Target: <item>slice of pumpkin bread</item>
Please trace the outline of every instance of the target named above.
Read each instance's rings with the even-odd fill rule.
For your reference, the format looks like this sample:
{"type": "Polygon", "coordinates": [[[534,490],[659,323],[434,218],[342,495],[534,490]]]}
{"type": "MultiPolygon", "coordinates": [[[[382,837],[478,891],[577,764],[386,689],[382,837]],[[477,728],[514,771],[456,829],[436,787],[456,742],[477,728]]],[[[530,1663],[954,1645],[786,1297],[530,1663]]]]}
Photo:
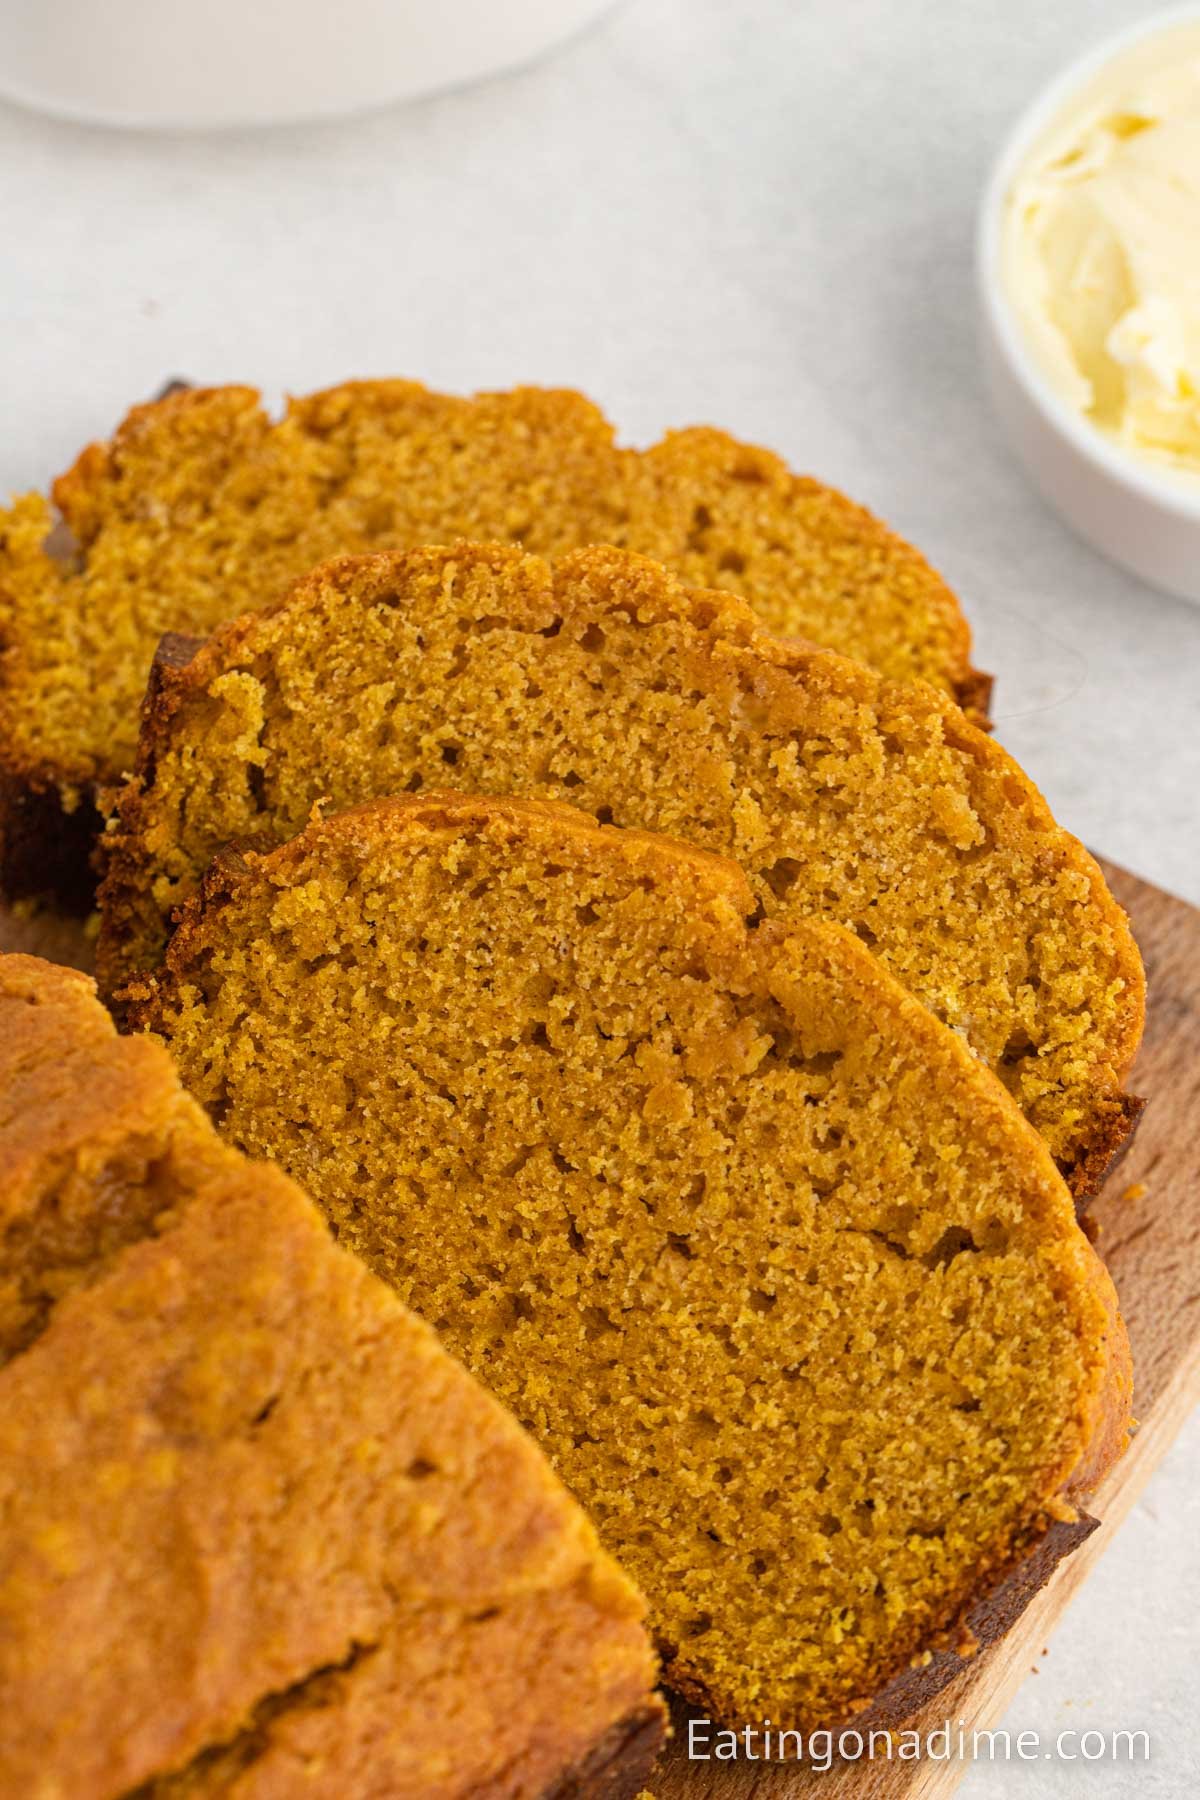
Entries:
{"type": "Polygon", "coordinates": [[[667,831],[742,862],[767,917],[830,916],[852,927],[901,981],[994,1067],[1045,1139],[1080,1200],[1094,1190],[1137,1113],[1122,1087],[1141,1035],[1145,980],[1126,920],[1082,846],[1062,830],[1012,758],[927,685],[889,683],[836,654],[770,638],[736,597],[687,590],[653,562],[611,549],[575,553],[553,568],[508,546],[464,546],[332,563],[314,572],[279,606],[225,627],[181,669],[162,657],[144,719],[137,774],[123,794],[107,843],[99,964],[102,991],[111,996],[160,957],[170,914],[223,843],[247,837],[278,843],[299,830],[318,797],[337,805],[429,786],[562,798],[615,823],[667,831]]]}
{"type": "Polygon", "coordinates": [[[961,1667],[957,1652],[996,1634],[1085,1525],[1075,1508],[1123,1445],[1129,1397],[1128,1351],[1111,1286],[1045,1148],[993,1076],[841,927],[799,920],[746,929],[755,896],[737,866],[666,838],[606,827],[553,803],[439,795],[370,803],[313,824],[283,848],[222,858],[186,911],[144,1022],[168,1041],[185,1080],[231,1141],[304,1175],[341,1242],[365,1258],[529,1427],[647,1596],[670,1683],[724,1720],[814,1729],[862,1712],[901,1717],[961,1667]]]}
{"type": "Polygon", "coordinates": [[[14,1797],[283,1800],[380,1795],[396,1800],[635,1795],[664,1730],[639,1600],[529,1439],[358,1260],[333,1245],[317,1210],[278,1169],[253,1165],[219,1141],[157,1044],[116,1038],[86,979],[25,957],[0,958],[0,1789],[14,1797]]]}
{"type": "Polygon", "coordinates": [[[131,767],[139,701],[158,637],[167,630],[205,634],[220,622],[273,599],[315,562],[334,554],[470,537],[507,539],[553,555],[593,542],[616,542],[665,559],[692,581],[743,591],[770,629],[824,641],[901,679],[921,676],[970,704],[986,707],[986,681],[969,668],[969,632],[952,594],[919,554],[841,494],[790,473],[775,456],[709,429],[675,432],[645,454],[615,447],[610,424],[578,393],[526,389],[465,399],[431,393],[414,382],[357,382],[290,402],[284,419],[273,424],[248,387],[182,392],[133,410],[110,444],[91,446],[54,488],[54,499],[76,547],[63,558],[46,551],[52,516],[42,498],[28,495],[0,517],[0,798],[0,876],[11,893],[48,885],[85,887],[93,788],[131,767]]]}

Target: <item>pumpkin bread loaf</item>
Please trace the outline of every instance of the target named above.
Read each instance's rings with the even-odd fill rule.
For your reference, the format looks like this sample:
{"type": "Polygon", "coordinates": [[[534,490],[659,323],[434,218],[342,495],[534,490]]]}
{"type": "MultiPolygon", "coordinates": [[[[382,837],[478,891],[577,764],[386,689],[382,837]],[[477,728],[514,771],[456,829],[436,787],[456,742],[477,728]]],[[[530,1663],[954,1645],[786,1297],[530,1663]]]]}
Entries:
{"type": "Polygon", "coordinates": [[[93,445],[54,487],[54,499],[76,548],[63,559],[45,549],[52,513],[36,494],[0,514],[0,795],[0,875],[10,893],[47,887],[87,894],[86,845],[95,825],[90,795],[131,766],[139,700],[158,638],[165,630],[206,634],[218,623],[273,599],[315,562],[337,553],[476,537],[512,540],[551,555],[593,542],[617,542],[664,559],[691,581],[745,592],[769,628],[826,642],[901,679],[919,676],[984,709],[987,681],[969,668],[969,632],[951,592],[916,552],[842,495],[790,472],[773,455],[706,428],[675,432],[645,454],[616,448],[610,426],[593,405],[575,392],[526,389],[465,399],[435,394],[412,382],[356,382],[291,402],[283,420],[272,423],[248,387],[178,392],[131,413],[110,444],[93,445]]]}
{"type": "Polygon", "coordinates": [[[648,1598],[669,1682],[724,1721],[813,1729],[868,1711],[873,1721],[902,1716],[961,1667],[959,1654],[1000,1631],[1060,1553],[1088,1528],[1076,1507],[1121,1448],[1128,1418],[1128,1350],[1110,1284],[1044,1146],[991,1074],[841,927],[796,919],[746,929],[755,894],[737,865],[668,839],[609,827],[552,803],[434,795],[373,802],[314,823],[285,847],[221,858],[185,912],[143,1022],[169,1042],[184,1079],[230,1140],[304,1177],[336,1231],[528,1426],[648,1598]]]}
{"type": "Polygon", "coordinates": [[[219,1142],[157,1044],[116,1038],[86,979],[24,956],[0,960],[0,1793],[47,1800],[343,1800],[636,1795],[664,1729],[639,1599],[526,1436],[356,1258],[335,1247],[314,1207],[277,1169],[253,1165],[219,1142]]]}
{"type": "Polygon", "coordinates": [[[318,797],[336,805],[430,786],[561,798],[615,823],[666,831],[740,860],[767,917],[830,916],[850,925],[902,982],[995,1069],[1046,1141],[1080,1201],[1095,1189],[1137,1114],[1122,1085],[1141,1037],[1143,970],[1126,921],[1090,856],[1061,829],[1013,759],[928,685],[889,683],[837,654],[771,638],[736,597],[687,590],[654,563],[613,549],[577,552],[553,567],[507,546],[464,546],[339,561],[314,571],[278,606],[225,627],[181,668],[163,656],[145,714],[137,766],[107,838],[99,964],[102,991],[111,996],[158,961],[174,909],[221,845],[240,837],[278,843],[298,831],[318,797]]]}

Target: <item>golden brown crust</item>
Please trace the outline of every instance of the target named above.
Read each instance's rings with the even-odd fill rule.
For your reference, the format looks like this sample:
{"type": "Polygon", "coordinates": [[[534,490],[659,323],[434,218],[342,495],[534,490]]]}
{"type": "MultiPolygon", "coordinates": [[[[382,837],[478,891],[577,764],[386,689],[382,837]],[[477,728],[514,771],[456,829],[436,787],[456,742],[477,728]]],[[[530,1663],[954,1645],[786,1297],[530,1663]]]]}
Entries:
{"type": "Polygon", "coordinates": [[[299,1762],[311,1800],[339,1800],[368,1788],[411,1800],[631,1793],[647,1773],[664,1729],[638,1598],[527,1437],[354,1258],[334,1247],[316,1211],[287,1178],[224,1147],[180,1086],[162,1046],[116,1036],[87,979],[29,958],[0,958],[0,1536],[0,1791],[118,1799],[134,1790],[152,1800],[195,1800],[235,1790],[247,1800],[292,1800],[299,1762]]]}
{"type": "MultiPolygon", "coordinates": [[[[156,637],[162,630],[209,630],[221,619],[270,599],[310,564],[341,548],[362,550],[465,536],[508,538],[554,554],[590,542],[618,542],[669,561],[689,579],[743,590],[772,629],[829,642],[901,679],[926,677],[973,709],[984,699],[986,680],[970,667],[970,634],[953,595],[925,559],[865,510],[808,477],[795,477],[777,457],[706,427],[673,433],[645,454],[618,448],[604,416],[577,392],[528,389],[458,400],[403,381],[350,383],[290,402],[284,419],[271,424],[251,388],[169,389],[158,400],[132,409],[109,443],[90,444],[52,487],[72,539],[72,556],[59,562],[42,547],[52,519],[44,503],[29,495],[0,520],[0,767],[10,780],[9,799],[60,788],[69,814],[127,768],[137,699],[156,637]],[[260,537],[253,524],[259,508],[278,514],[260,537]],[[210,539],[221,544],[220,558],[207,560],[210,539]]],[[[60,878],[67,890],[87,881],[81,860],[60,878]]]]}
{"type": "MultiPolygon", "coordinates": [[[[973,1194],[981,1180],[998,1180],[1012,1206],[1042,1220],[1054,1242],[1058,1280],[1078,1296],[1088,1326],[1087,1369],[1059,1444],[1045,1444],[1052,1460],[1015,1532],[980,1546],[970,1593],[950,1595],[934,1625],[912,1643],[899,1636],[891,1665],[881,1671],[877,1689],[860,1688],[844,1696],[837,1715],[820,1715],[823,1726],[837,1716],[879,1724],[899,1720],[951,1678],[974,1643],[988,1642],[1011,1623],[1060,1558],[1086,1535],[1091,1525],[1077,1516],[1077,1502],[1098,1483],[1125,1443],[1131,1395],[1128,1347],[1108,1276],[1073,1222],[1065,1192],[1044,1146],[966,1047],[887,977],[864,948],[838,927],[805,922],[766,924],[746,940],[769,992],[792,1030],[819,1004],[821,1056],[836,1059],[845,1048],[828,1008],[805,997],[828,981],[846,1015],[868,1019],[892,1079],[903,1087],[905,1067],[921,1070],[918,1086],[929,1108],[952,1108],[955,1118],[971,1121],[969,1135],[943,1147],[947,1172],[964,1156],[979,1156],[979,1170],[963,1177],[973,1194]]],[[[268,996],[238,979],[250,954],[268,957],[271,934],[256,907],[280,918],[281,942],[297,931],[303,968],[329,961],[343,970],[351,993],[386,991],[394,1017],[409,1019],[407,995],[388,965],[355,962],[356,870],[360,868],[375,932],[389,915],[388,895],[422,888],[400,853],[427,841],[435,867],[459,869],[457,844],[481,834],[519,855],[534,845],[582,900],[586,873],[608,863],[627,868],[635,890],[644,882],[670,887],[679,918],[700,922],[714,902],[725,908],[708,950],[688,939],[686,966],[695,978],[719,988],[729,967],[716,952],[748,910],[751,895],[740,869],[708,854],[642,833],[608,830],[554,803],[433,794],[366,803],[312,824],[299,837],[266,854],[228,855],[212,867],[200,894],[187,903],[163,973],[142,1012],[142,1023],[167,1034],[187,1071],[222,1056],[219,1027],[204,1027],[206,989],[217,1005],[250,1022],[262,1070],[274,1069],[271,1007],[279,996],[286,1019],[286,974],[273,968],[268,996]],[[339,898],[325,930],[319,897],[326,874],[339,898]],[[330,936],[337,943],[337,958],[322,953],[330,936]]],[[[712,1674],[713,1663],[663,1628],[663,1597],[646,1575],[669,1682],[724,1722],[746,1721],[746,1712],[712,1674]]],[[[303,1031],[321,1037],[323,1075],[335,1085],[343,1079],[339,1015],[325,1012],[306,990],[303,1031]]],[[[736,1281],[735,1245],[753,1214],[754,1195],[738,1191],[729,1196],[729,1219],[722,1236],[724,1281],[736,1281]]],[[[235,1059],[223,1061],[219,1084],[228,1129],[237,1134],[247,1122],[238,1091],[235,1059]]],[[[288,1070],[290,1112],[310,1117],[303,1066],[288,1047],[279,1066],[288,1070]]],[[[760,1401],[776,1435],[786,1426],[787,1387],[763,1389],[760,1401]]],[[[592,1017],[591,988],[564,991],[554,1017],[592,1017]]],[[[442,1261],[452,1253],[452,1192],[436,1208],[442,1261]]],[[[772,1156],[790,1169],[798,1193],[805,1179],[788,1137],[775,1136],[772,1156]]],[[[788,1701],[765,1680],[762,1704],[776,1722],[782,1724],[788,1701]]],[[[898,1268],[910,1268],[932,1253],[889,1241],[898,1268]]],[[[543,1439],[556,1457],[565,1454],[575,1490],[588,1497],[588,1485],[560,1441],[543,1439]]],[[[528,1035],[528,1021],[518,1012],[504,1011],[505,1034],[518,1044],[528,1035]]],[[[652,1165],[641,1152],[638,1193],[653,1208],[652,1165]]],[[[689,1395],[711,1430],[718,1424],[703,1389],[693,1383],[689,1395]]],[[[688,1129],[701,1137],[715,1128],[697,1099],[688,1129]]],[[[331,1147],[318,1132],[304,1141],[319,1169],[331,1147]]],[[[894,1162],[898,1187],[888,1200],[905,1212],[904,1155],[894,1162]]],[[[452,1086],[462,1108],[469,1107],[470,1086],[457,1063],[452,1086]]],[[[855,1227],[887,1241],[888,1225],[867,1215],[855,1227]]],[[[405,1237],[416,1224],[401,1210],[385,1235],[405,1237]]],[[[755,1252],[769,1265],[787,1266],[787,1254],[776,1246],[755,1252]]],[[[452,1009],[470,985],[460,974],[443,999],[452,1009]]],[[[492,942],[486,915],[469,927],[470,937],[492,942]]],[[[483,1279],[474,1262],[459,1271],[468,1290],[483,1279]]],[[[287,1157],[288,1138],[273,1139],[267,1127],[262,1144],[287,1157]]],[[[500,1347],[491,1347],[488,1379],[500,1380],[500,1347]]],[[[547,1090],[539,1101],[547,1116],[556,1116],[559,1100],[547,1090]]],[[[1021,1363],[1039,1360],[1035,1341],[1022,1340],[1021,1363]]],[[[426,1186],[431,1151],[414,1150],[426,1186]]],[[[415,1110],[404,1126],[419,1141],[421,1115],[415,1110]]],[[[760,1618],[768,1604],[766,1582],[755,1587],[760,1618]]],[[[469,861],[463,883],[479,882],[481,865],[469,861]]],[[[727,1480],[739,1466],[723,1439],[727,1480]]],[[[578,1147],[560,1160],[568,1171],[581,1161],[578,1147]]],[[[670,962],[673,940],[656,952],[662,967],[670,962]]],[[[603,1144],[594,1147],[598,1167],[609,1167],[603,1144]]],[[[581,1223],[575,1250],[587,1243],[590,1226],[581,1223]]],[[[415,1025],[430,1058],[437,1054],[421,1026],[415,1025]]],[[[571,1362],[573,1382],[584,1380],[583,1362],[571,1362]]],[[[529,969],[544,968],[531,941],[529,969]]],[[[343,1077],[358,1091],[365,1076],[358,1072],[343,1077]]],[[[653,1310],[656,1301],[641,1296],[632,1307],[653,1310]]],[[[422,923],[422,955],[434,926],[422,923]]],[[[472,1185],[483,1176],[472,1151],[472,1185]]],[[[636,1545],[610,1538],[628,1556],[636,1545]]],[[[686,1234],[691,1226],[672,1220],[673,1232],[686,1234]]],[[[476,1230],[499,1199],[489,1198],[476,1230]]],[[[401,1194],[407,1177],[400,1172],[393,1192],[401,1194]]],[[[606,1021],[598,1034],[606,1044],[612,1035],[606,1021]]],[[[791,1478],[800,1489],[805,1479],[792,1466],[791,1478]]],[[[1057,1359],[1042,1351],[1048,1375],[1057,1359]]],[[[490,1271],[502,1286],[516,1278],[490,1271]]],[[[858,1135],[842,1120],[846,1142],[858,1135]]],[[[591,901],[581,911],[590,919],[596,908],[591,901]]],[[[528,879],[521,861],[520,893],[528,879]]],[[[887,1489],[877,1491],[886,1513],[887,1489]]],[[[540,1329],[553,1335],[551,1316],[540,1329]]],[[[705,1631],[722,1629],[715,1617],[705,1631]]],[[[526,1343],[513,1354],[532,1354],[526,1343]]],[[[493,1077],[487,1092],[500,1093],[493,1077]]]]}
{"type": "Polygon", "coordinates": [[[1074,1520],[1051,1520],[1035,1542],[994,1578],[983,1578],[980,1597],[968,1607],[944,1642],[930,1646],[889,1682],[886,1688],[848,1721],[861,1730],[894,1728],[922,1708],[963,1671],[964,1659],[984,1651],[1009,1631],[1035,1596],[1052,1577],[1061,1561],[1082,1545],[1097,1527],[1098,1521],[1082,1514],[1074,1520]]]}
{"type": "MultiPolygon", "coordinates": [[[[925,946],[911,957],[913,990],[970,1038],[995,1068],[1012,1054],[1014,1091],[1027,1081],[1033,1107],[1052,1108],[1060,1074],[1042,1055],[1057,1036],[1077,1039],[1077,1020],[1068,1015],[1032,1036],[1026,1020],[995,1010],[1019,978],[996,973],[995,926],[1011,924],[1010,964],[1029,962],[1035,987],[1047,973],[1037,943],[1058,925],[1095,951],[1076,950],[1081,990],[1063,1003],[1070,1016],[1086,991],[1099,1008],[1090,1040],[1062,1060],[1071,1072],[1063,1107],[1075,1113],[1055,1151],[1081,1208],[1131,1129],[1137,1106],[1121,1091],[1142,1035],[1145,981],[1128,923],[1087,851],[1058,827],[1041,795],[1004,750],[929,687],[891,684],[835,653],[763,633],[747,604],[733,595],[685,588],[650,560],[604,547],[574,553],[552,567],[505,545],[468,545],[332,561],[267,608],[226,625],[188,658],[189,641],[173,637],[157,663],[143,715],[135,775],[117,798],[105,841],[98,971],[109,1000],[159,955],[166,924],[160,886],[183,898],[187,857],[169,808],[193,803],[217,765],[275,794],[271,713],[243,727],[217,695],[226,677],[261,687],[264,708],[292,631],[325,620],[330,692],[351,679],[342,640],[378,615],[394,620],[397,643],[423,583],[445,587],[422,615],[419,652],[379,676],[403,684],[390,703],[392,721],[418,713],[427,660],[456,634],[463,609],[481,612],[471,653],[479,660],[481,692],[508,690],[519,652],[545,666],[545,716],[496,708],[494,726],[463,705],[474,739],[459,749],[462,785],[556,791],[557,775],[538,772],[539,730],[575,744],[572,799],[618,822],[663,827],[721,850],[770,863],[802,858],[813,874],[793,882],[782,904],[826,912],[862,930],[903,980],[911,977],[893,956],[906,938],[925,946]],[[824,744],[836,769],[854,738],[868,739],[893,773],[859,800],[860,770],[845,769],[846,813],[860,840],[842,859],[871,870],[876,890],[894,886],[886,867],[929,855],[936,898],[912,883],[910,908],[897,920],[866,883],[859,903],[832,889],[814,904],[819,857],[803,846],[821,831],[821,856],[833,841],[823,783],[788,774],[788,761],[824,744]],[[607,680],[605,712],[592,702],[571,657],[588,624],[616,630],[623,653],[644,633],[662,632],[653,675],[622,653],[607,680]],[[690,732],[690,769],[646,780],[622,762],[624,739],[690,732]],[[714,711],[712,730],[662,723],[657,708],[685,702],[689,692],[714,711]],[[740,740],[746,710],[785,770],[758,768],[740,740]],[[169,769],[171,800],[154,791],[160,762],[182,758],[193,733],[192,781],[169,769]],[[256,768],[245,770],[237,734],[258,730],[256,768]],[[611,753],[593,756],[589,734],[607,728],[611,753]],[[956,815],[944,823],[941,784],[953,784],[956,815]],[[206,750],[205,737],[223,719],[221,750],[206,750]],[[967,833],[958,853],[943,846],[962,821],[967,833]],[[900,787],[907,782],[911,821],[902,823],[900,787]],[[776,821],[750,830],[742,822],[759,814],[776,821]],[[980,930],[961,924],[982,904],[980,930]],[[982,901],[973,896],[976,879],[990,880],[982,901]],[[1035,919],[1031,909],[1040,894],[1048,910],[1035,919]]],[[[427,741],[440,725],[453,736],[457,686],[437,663],[438,715],[430,717],[409,763],[362,749],[351,725],[317,774],[308,803],[331,791],[337,804],[431,778],[427,741]],[[362,769],[363,787],[347,787],[349,769],[362,769]]],[[[280,837],[267,800],[251,796],[229,835],[280,837]]],[[[194,856],[199,867],[224,839],[216,831],[194,856]]],[[[782,901],[759,880],[759,900],[772,912],[782,901]]],[[[298,733],[307,717],[293,698],[298,733]]]]}
{"type": "MultiPolygon", "coordinates": [[[[1017,1554],[994,1572],[981,1572],[978,1590],[949,1626],[914,1654],[874,1695],[856,1702],[839,1718],[830,1722],[829,1729],[852,1728],[865,1732],[901,1728],[963,1672],[965,1661],[996,1643],[1012,1629],[1028,1605],[1053,1577],[1060,1563],[1082,1545],[1098,1527],[1099,1521],[1081,1512],[1071,1520],[1050,1519],[1017,1554]]],[[[671,1690],[718,1722],[721,1717],[720,1702],[699,1674],[667,1646],[660,1646],[664,1656],[664,1677],[671,1690]]]]}
{"type": "MultiPolygon", "coordinates": [[[[1096,1131],[1076,1163],[1066,1176],[1080,1213],[1084,1213],[1130,1150],[1147,1102],[1145,1097],[1124,1093],[1116,1096],[1098,1117],[1096,1131]]],[[[1127,1074],[1132,1068],[1136,1052],[1136,1045],[1133,1051],[1124,1061],[1123,1068],[1127,1074]]]]}
{"type": "Polygon", "coordinates": [[[616,1724],[576,1768],[547,1789],[541,1800],[634,1800],[653,1766],[663,1742],[664,1732],[662,1709],[657,1706],[638,1709],[616,1724]]]}
{"type": "Polygon", "coordinates": [[[987,729],[995,678],[990,674],[972,670],[960,686],[955,696],[957,703],[972,721],[981,728],[987,729]]]}

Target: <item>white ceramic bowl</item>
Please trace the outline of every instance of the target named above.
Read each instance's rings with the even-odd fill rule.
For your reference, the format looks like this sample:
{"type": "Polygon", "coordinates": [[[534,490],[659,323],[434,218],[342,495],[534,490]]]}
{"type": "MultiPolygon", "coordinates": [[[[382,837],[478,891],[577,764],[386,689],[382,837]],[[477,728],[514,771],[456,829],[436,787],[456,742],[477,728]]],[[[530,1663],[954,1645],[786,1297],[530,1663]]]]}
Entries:
{"type": "Polygon", "coordinates": [[[605,11],[613,0],[0,0],[0,95],[71,120],[135,128],[204,129],[326,118],[363,110],[488,76],[534,59],[605,11]]]}
{"type": "Polygon", "coordinates": [[[1155,14],[1130,30],[1108,40],[1066,70],[1043,91],[1018,121],[1004,144],[985,189],[978,221],[976,259],[985,369],[994,404],[1007,437],[1037,486],[1081,537],[1150,584],[1200,603],[1200,493],[1134,460],[1059,397],[1041,371],[1004,289],[1001,256],[1005,204],[1014,180],[1035,144],[1094,75],[1116,56],[1172,28],[1200,22],[1200,5],[1155,14]]]}

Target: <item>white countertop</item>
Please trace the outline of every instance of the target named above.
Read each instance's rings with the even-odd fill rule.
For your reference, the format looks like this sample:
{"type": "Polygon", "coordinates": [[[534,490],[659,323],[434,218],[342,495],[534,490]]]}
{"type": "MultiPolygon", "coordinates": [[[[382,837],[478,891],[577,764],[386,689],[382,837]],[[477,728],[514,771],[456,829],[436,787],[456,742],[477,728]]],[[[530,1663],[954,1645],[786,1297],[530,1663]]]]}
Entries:
{"type": "MultiPolygon", "coordinates": [[[[924,549],[957,588],[978,631],[980,662],[997,672],[997,731],[1042,786],[1061,820],[1097,850],[1200,903],[1200,608],[1153,594],[1076,543],[1032,493],[998,441],[978,383],[970,258],[973,211],[988,160],[1009,120],[1047,77],[1095,39],[1145,14],[1132,0],[806,0],[757,0],[633,0],[548,64],[486,86],[342,125],[203,138],[136,137],[55,125],[0,105],[0,492],[39,485],[169,376],[254,382],[273,399],[358,374],[405,373],[457,391],[526,381],[582,386],[635,442],[701,419],[766,444],[869,504],[924,549]]],[[[1200,1418],[1194,1418],[1010,1709],[1010,1729],[1150,1729],[1151,1764],[1032,1762],[970,1771],[963,1795],[1191,1794],[1199,1789],[1200,1418]]]]}

